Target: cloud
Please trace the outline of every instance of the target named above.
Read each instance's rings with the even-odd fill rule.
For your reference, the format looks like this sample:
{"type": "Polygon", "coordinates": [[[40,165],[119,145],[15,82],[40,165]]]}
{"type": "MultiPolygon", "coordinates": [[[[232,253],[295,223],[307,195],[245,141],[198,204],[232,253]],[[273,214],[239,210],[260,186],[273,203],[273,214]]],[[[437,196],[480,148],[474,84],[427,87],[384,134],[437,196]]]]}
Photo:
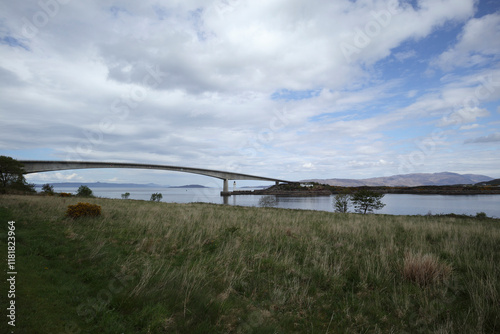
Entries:
{"type": "Polygon", "coordinates": [[[442,125],[463,116],[458,110],[472,110],[460,122],[482,125],[488,113],[482,103],[497,101],[500,92],[493,83],[490,95],[473,104],[464,103],[464,97],[474,97],[479,76],[489,72],[496,79],[500,73],[495,58],[485,46],[472,48],[469,36],[477,25],[483,31],[492,26],[487,16],[473,20],[475,0],[419,1],[417,5],[396,1],[316,1],[306,4],[299,1],[208,1],[194,0],[158,4],[152,1],[122,1],[118,4],[95,1],[62,3],[46,24],[32,20],[45,10],[36,3],[11,2],[2,13],[0,75],[1,123],[0,150],[40,150],[50,148],[58,159],[131,161],[199,166],[217,169],[238,169],[242,172],[294,179],[308,167],[311,172],[325,173],[339,166],[338,173],[350,173],[349,161],[360,161],[357,167],[373,174],[394,163],[399,144],[431,132],[437,120],[457,109],[442,125]],[[482,51],[484,70],[465,74],[453,72],[446,78],[421,78],[419,69],[405,68],[407,63],[426,64],[418,48],[428,48],[434,35],[440,35],[443,29],[461,23],[465,24],[463,33],[450,49],[457,60],[473,49],[482,51]],[[358,48],[348,60],[341,48],[343,42],[358,48]],[[37,34],[26,35],[26,21],[34,25],[37,34]],[[362,45],[358,44],[359,31],[368,37],[362,45]]]}
{"type": "Polygon", "coordinates": [[[460,127],[460,130],[469,130],[481,127],[479,124],[472,124],[470,125],[464,125],[460,127]]]}
{"type": "Polygon", "coordinates": [[[439,124],[440,126],[459,125],[475,122],[478,118],[485,117],[490,115],[489,111],[483,108],[473,107],[475,108],[462,108],[451,113],[447,115],[442,118],[439,124]]]}
{"type": "Polygon", "coordinates": [[[412,58],[416,56],[416,51],[414,50],[408,50],[410,51],[395,53],[394,56],[399,62],[402,62],[408,59],[412,58]]]}
{"type": "Polygon", "coordinates": [[[409,98],[413,98],[414,97],[418,94],[418,90],[412,90],[408,91],[407,95],[409,98]]]}
{"type": "Polygon", "coordinates": [[[45,173],[37,173],[27,174],[26,176],[27,180],[35,179],[39,183],[47,181],[54,182],[70,182],[81,181],[84,179],[77,174],[78,173],[62,172],[54,172],[49,174],[45,173]]]}
{"type": "Polygon", "coordinates": [[[465,140],[467,141],[463,142],[467,144],[472,143],[485,143],[500,142],[500,132],[496,132],[498,133],[493,133],[486,136],[479,137],[477,138],[465,140]]]}
{"type": "Polygon", "coordinates": [[[445,70],[450,70],[456,67],[469,67],[478,65],[480,66],[485,64],[493,59],[497,59],[500,52],[500,13],[492,13],[479,18],[474,18],[467,22],[463,29],[462,33],[459,37],[457,43],[439,56],[432,64],[445,70]]]}
{"type": "Polygon", "coordinates": [[[304,163],[302,166],[303,168],[310,169],[314,168],[314,165],[313,164],[309,162],[310,163],[304,163]]]}

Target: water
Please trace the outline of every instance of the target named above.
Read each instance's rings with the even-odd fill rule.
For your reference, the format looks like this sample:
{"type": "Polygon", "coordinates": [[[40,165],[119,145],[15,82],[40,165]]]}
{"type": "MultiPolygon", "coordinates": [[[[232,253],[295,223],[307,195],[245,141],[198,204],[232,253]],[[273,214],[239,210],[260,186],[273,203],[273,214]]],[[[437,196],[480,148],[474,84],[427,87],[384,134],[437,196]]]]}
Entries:
{"type": "MultiPolygon", "coordinates": [[[[449,214],[447,213],[474,215],[479,212],[484,212],[490,217],[500,217],[500,195],[420,195],[398,194],[386,194],[382,200],[387,206],[375,213],[401,215],[449,214]]],[[[143,200],[150,200],[152,193],[162,193],[162,202],[188,203],[193,202],[201,202],[246,206],[259,206],[259,201],[262,195],[241,195],[227,197],[224,202],[224,198],[220,196],[221,189],[213,188],[150,188],[93,188],[93,192],[95,196],[111,198],[121,198],[121,193],[130,192],[130,199],[143,200]]],[[[300,209],[328,211],[333,212],[333,197],[276,197],[277,208],[300,209]]],[[[76,193],[78,187],[55,187],[55,192],[63,192],[76,193]]]]}

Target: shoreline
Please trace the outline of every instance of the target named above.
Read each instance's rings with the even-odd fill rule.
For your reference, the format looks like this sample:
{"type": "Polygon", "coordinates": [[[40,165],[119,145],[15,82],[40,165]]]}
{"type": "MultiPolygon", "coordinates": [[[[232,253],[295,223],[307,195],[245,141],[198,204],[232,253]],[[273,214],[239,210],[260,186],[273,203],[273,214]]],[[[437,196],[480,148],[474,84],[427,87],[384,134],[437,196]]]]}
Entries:
{"type": "Polygon", "coordinates": [[[280,184],[261,190],[244,190],[232,191],[225,193],[221,192],[222,196],[241,195],[270,195],[286,197],[310,197],[329,196],[341,193],[352,193],[361,190],[369,190],[386,194],[403,194],[426,195],[454,195],[458,196],[463,195],[500,195],[500,187],[488,186],[461,185],[433,186],[398,187],[378,186],[343,187],[315,184],[309,187],[301,186],[297,184],[280,184]]]}

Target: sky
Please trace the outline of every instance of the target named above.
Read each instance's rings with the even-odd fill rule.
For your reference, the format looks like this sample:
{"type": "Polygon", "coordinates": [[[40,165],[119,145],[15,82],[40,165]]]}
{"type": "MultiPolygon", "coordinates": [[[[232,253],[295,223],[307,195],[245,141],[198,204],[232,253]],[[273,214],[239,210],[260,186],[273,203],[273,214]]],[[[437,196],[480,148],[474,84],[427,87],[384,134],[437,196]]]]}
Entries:
{"type": "MultiPolygon", "coordinates": [[[[120,1],[28,0],[0,2],[0,154],[18,159],[132,162],[206,168],[291,180],[318,178],[367,178],[413,173],[451,172],[481,174],[500,179],[500,2],[496,0],[308,0],[244,0],[120,1]]],[[[119,169],[95,169],[28,174],[28,182],[101,182],[220,185],[220,180],[184,173],[119,169]]]]}

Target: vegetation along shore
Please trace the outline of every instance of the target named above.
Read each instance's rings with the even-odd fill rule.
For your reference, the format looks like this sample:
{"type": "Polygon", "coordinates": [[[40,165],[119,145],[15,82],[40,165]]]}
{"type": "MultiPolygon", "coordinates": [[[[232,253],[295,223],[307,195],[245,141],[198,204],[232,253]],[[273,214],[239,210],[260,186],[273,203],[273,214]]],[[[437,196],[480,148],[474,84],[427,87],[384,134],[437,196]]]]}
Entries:
{"type": "Polygon", "coordinates": [[[500,186],[496,185],[483,184],[473,185],[457,185],[435,186],[396,187],[394,186],[368,186],[350,187],[336,186],[314,183],[304,184],[294,183],[284,184],[276,185],[266,189],[250,191],[236,191],[232,194],[243,194],[289,196],[296,196],[300,197],[307,196],[330,196],[331,194],[346,193],[354,193],[361,190],[368,190],[380,193],[405,194],[419,194],[423,195],[428,194],[453,195],[473,195],[500,194],[500,186]]]}
{"type": "MultiPolygon", "coordinates": [[[[16,221],[16,313],[16,332],[35,333],[498,333],[500,327],[500,221],[490,218],[345,214],[313,211],[215,205],[206,203],[178,204],[147,201],[10,194],[0,195],[1,247],[6,259],[8,221],[16,221]],[[68,214],[84,206],[98,209],[89,217],[79,210],[72,219],[68,214]]],[[[1,294],[3,306],[7,294],[4,290],[1,294]]]]}

